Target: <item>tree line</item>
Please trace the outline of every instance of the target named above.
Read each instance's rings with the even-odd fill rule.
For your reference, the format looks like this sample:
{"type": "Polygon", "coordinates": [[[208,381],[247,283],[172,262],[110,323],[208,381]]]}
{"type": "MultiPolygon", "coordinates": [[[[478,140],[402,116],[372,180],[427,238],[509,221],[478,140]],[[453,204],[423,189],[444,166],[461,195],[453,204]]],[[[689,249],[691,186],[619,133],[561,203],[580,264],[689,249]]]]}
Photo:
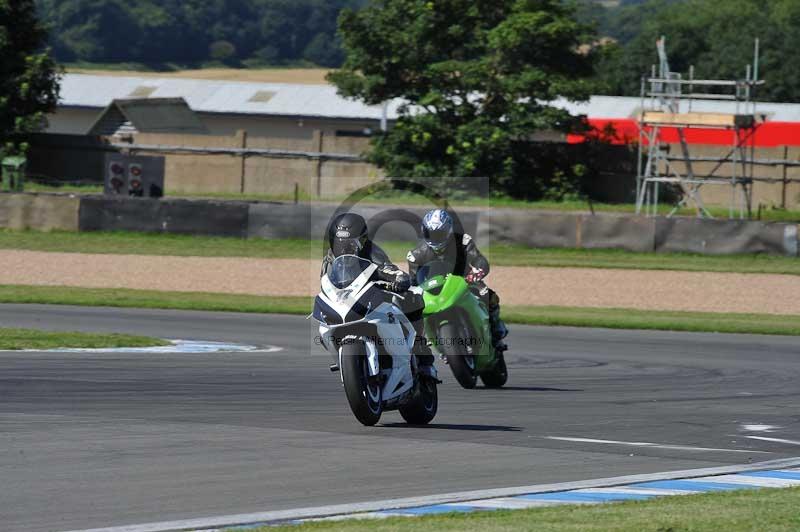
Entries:
{"type": "Polygon", "coordinates": [[[598,86],[595,92],[613,95],[639,95],[641,76],[650,71],[650,66],[658,61],[654,44],[660,36],[666,36],[671,70],[687,74],[691,66],[695,66],[695,77],[707,79],[744,79],[746,65],[753,63],[754,39],[760,38],[760,77],[767,82],[755,96],[760,101],[800,102],[800,53],[800,2],[793,0],[623,0],[618,7],[605,8],[593,2],[582,2],[578,11],[579,18],[594,25],[598,35],[611,37],[616,41],[604,47],[597,65],[598,86]]]}
{"type": "MultiPolygon", "coordinates": [[[[56,61],[67,62],[199,65],[214,61],[239,66],[310,64],[337,68],[345,61],[337,22],[343,10],[359,10],[371,2],[367,0],[36,0],[41,19],[50,30],[49,43],[56,61]]],[[[570,0],[562,3],[575,5],[577,20],[587,25],[588,40],[610,37],[598,53],[594,92],[615,95],[639,95],[640,77],[657,61],[654,42],[661,35],[666,35],[673,70],[685,72],[694,64],[698,77],[710,78],[744,77],[744,66],[752,61],[754,37],[761,38],[762,54],[761,71],[768,83],[757,97],[770,101],[800,101],[800,82],[796,76],[800,59],[800,1],[788,0],[621,0],[616,7],[594,0],[570,0]]],[[[406,4],[402,0],[377,3],[389,6],[406,4]]],[[[433,2],[444,10],[450,1],[433,2]]],[[[463,14],[455,14],[454,26],[463,14]]],[[[395,28],[402,33],[408,28],[395,28]]]]}
{"type": "Polygon", "coordinates": [[[305,63],[330,67],[339,65],[343,58],[337,35],[337,17],[343,8],[360,8],[366,0],[36,0],[40,16],[50,30],[50,47],[55,58],[61,62],[117,63],[132,62],[153,65],[172,63],[180,65],[198,65],[214,61],[236,66],[299,64],[305,63]]]}
{"type": "Polygon", "coordinates": [[[51,56],[45,53],[47,41],[58,61],[189,63],[211,60],[283,64],[299,61],[341,67],[328,77],[342,94],[375,104],[399,96],[410,102],[391,131],[374,137],[368,157],[390,175],[428,178],[431,186],[450,189],[456,177],[489,177],[493,189],[521,197],[562,199],[582,195],[596,168],[590,152],[570,161],[555,144],[548,150],[533,142],[535,131],[586,132],[587,123],[547,104],[557,97],[583,102],[591,94],[638,95],[641,77],[657,59],[654,44],[659,35],[667,35],[672,70],[685,72],[694,64],[698,78],[743,78],[745,65],[752,60],[753,39],[760,36],[762,52],[761,72],[768,83],[757,96],[761,100],[800,101],[800,86],[796,75],[800,61],[800,3],[795,0],[625,0],[610,8],[588,0],[160,0],[14,0],[0,4],[0,140],[20,138],[40,125],[43,114],[54,108],[58,80],[51,56]],[[41,22],[33,16],[35,1],[41,22]],[[46,42],[45,25],[51,28],[46,42]]]}

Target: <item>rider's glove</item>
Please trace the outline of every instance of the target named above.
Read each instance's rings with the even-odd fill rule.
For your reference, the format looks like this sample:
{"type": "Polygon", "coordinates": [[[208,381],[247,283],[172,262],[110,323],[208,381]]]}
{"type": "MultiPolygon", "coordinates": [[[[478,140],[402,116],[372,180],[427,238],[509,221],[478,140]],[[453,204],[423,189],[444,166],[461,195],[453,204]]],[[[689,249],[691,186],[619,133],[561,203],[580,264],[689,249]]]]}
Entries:
{"type": "Polygon", "coordinates": [[[475,268],[473,267],[470,273],[467,274],[465,278],[468,283],[476,283],[480,281],[484,278],[486,274],[484,270],[480,268],[475,268]]]}
{"type": "Polygon", "coordinates": [[[392,283],[392,291],[398,293],[404,293],[409,290],[411,285],[410,280],[407,276],[400,276],[396,281],[392,283]]]}

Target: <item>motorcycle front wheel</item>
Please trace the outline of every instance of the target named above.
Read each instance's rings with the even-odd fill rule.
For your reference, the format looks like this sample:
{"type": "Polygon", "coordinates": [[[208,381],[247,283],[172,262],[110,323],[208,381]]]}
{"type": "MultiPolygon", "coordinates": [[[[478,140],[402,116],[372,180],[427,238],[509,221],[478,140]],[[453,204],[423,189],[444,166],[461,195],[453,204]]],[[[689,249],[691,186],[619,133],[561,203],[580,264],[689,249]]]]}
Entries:
{"type": "Polygon", "coordinates": [[[366,347],[362,341],[351,342],[341,346],[341,369],[343,382],[347,399],[352,412],[359,422],[366,426],[374,426],[379,420],[383,411],[381,385],[377,382],[371,382],[366,355],[366,347]]]}
{"type": "Polygon", "coordinates": [[[466,346],[463,341],[461,329],[458,323],[452,321],[441,325],[438,332],[440,344],[440,348],[446,357],[448,363],[455,378],[464,389],[471,389],[475,387],[477,379],[477,375],[475,367],[475,357],[467,351],[466,346]]]}

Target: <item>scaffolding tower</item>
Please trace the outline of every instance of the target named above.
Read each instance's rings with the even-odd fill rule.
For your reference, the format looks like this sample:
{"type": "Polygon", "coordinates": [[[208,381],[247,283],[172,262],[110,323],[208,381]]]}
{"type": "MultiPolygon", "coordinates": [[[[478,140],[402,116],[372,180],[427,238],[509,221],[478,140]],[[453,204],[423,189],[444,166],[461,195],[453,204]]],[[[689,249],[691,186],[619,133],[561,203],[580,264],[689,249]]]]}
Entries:
{"type": "Polygon", "coordinates": [[[690,68],[688,80],[670,70],[666,49],[666,41],[664,37],[657,41],[659,61],[658,71],[654,65],[650,76],[642,78],[641,93],[641,106],[638,118],[639,131],[636,214],[657,215],[660,189],[665,186],[678,187],[682,198],[666,216],[672,216],[682,208],[691,206],[699,217],[713,217],[706,207],[702,197],[702,188],[710,185],[727,186],[731,189],[729,216],[743,218],[751,214],[754,150],[753,136],[763,117],[758,117],[753,97],[756,87],[764,83],[758,79],[758,39],[755,45],[755,58],[752,66],[747,65],[745,78],[738,80],[714,80],[694,79],[694,67],[690,68]],[[692,129],[708,129],[730,131],[733,140],[729,151],[722,157],[693,157],[686,133],[692,129]],[[669,153],[671,145],[662,138],[665,128],[676,131],[680,152],[675,157],[669,153]],[[709,100],[717,102],[729,102],[724,113],[715,108],[710,111],[707,104],[709,100]],[[712,169],[701,174],[695,171],[694,163],[712,163],[712,169]],[[727,166],[731,170],[724,176],[721,170],[727,166]]]}

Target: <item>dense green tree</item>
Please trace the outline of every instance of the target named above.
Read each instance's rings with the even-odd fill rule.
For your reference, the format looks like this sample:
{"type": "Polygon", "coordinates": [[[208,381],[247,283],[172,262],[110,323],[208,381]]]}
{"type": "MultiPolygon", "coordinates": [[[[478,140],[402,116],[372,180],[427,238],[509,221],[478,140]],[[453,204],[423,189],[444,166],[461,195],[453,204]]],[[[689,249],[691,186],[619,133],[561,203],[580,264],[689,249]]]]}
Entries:
{"type": "Polygon", "coordinates": [[[45,122],[45,114],[54,109],[57,102],[58,92],[58,80],[56,66],[45,48],[47,37],[46,31],[37,18],[36,7],[33,0],[0,0],[0,146],[5,146],[6,152],[24,149],[20,142],[26,134],[41,130],[45,122]]]}
{"type": "Polygon", "coordinates": [[[360,11],[345,10],[339,18],[346,58],[343,68],[328,77],[343,94],[374,104],[393,98],[404,98],[407,102],[394,129],[374,139],[369,157],[393,176],[432,178],[429,183],[444,189],[455,181],[438,178],[442,176],[488,176],[497,187],[512,188],[519,184],[529,191],[534,189],[529,171],[537,156],[527,141],[537,130],[569,131],[582,125],[576,118],[547,104],[560,97],[579,102],[589,96],[592,57],[579,51],[586,30],[574,20],[572,10],[559,0],[376,0],[360,11]]]}

